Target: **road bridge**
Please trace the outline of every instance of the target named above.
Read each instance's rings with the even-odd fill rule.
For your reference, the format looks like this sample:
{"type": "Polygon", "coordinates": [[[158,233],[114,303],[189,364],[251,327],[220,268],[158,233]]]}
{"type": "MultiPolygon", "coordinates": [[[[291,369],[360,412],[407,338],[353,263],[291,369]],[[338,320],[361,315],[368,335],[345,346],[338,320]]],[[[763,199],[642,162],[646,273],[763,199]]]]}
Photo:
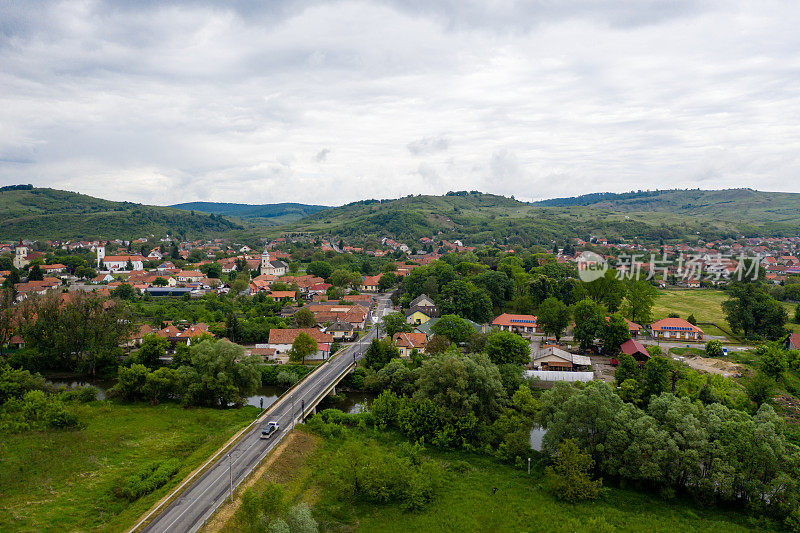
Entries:
{"type": "MultiPolygon", "coordinates": [[[[264,458],[294,426],[296,422],[313,413],[318,403],[332,391],[363,355],[369,344],[377,335],[377,328],[372,327],[360,341],[346,347],[322,364],[268,409],[233,443],[210,459],[205,469],[181,483],[167,499],[144,517],[131,531],[142,531],[155,533],[174,532],[193,532],[199,529],[228,496],[231,491],[253,471],[264,458]],[[261,428],[272,419],[280,424],[281,430],[270,439],[260,440],[261,428]]],[[[382,317],[389,306],[389,298],[385,295],[379,295],[368,322],[382,317]]]]}

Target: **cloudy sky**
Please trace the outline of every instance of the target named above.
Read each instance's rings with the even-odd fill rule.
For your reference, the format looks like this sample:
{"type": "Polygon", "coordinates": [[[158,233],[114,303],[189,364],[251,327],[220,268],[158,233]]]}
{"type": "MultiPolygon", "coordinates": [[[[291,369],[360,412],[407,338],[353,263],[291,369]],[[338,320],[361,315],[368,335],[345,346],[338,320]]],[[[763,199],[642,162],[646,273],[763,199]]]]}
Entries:
{"type": "Polygon", "coordinates": [[[739,187],[800,192],[800,4],[795,0],[528,0],[466,0],[239,2],[77,1],[51,2],[0,0],[0,184],[28,183],[76,191],[110,199],[162,204],[199,200],[257,203],[292,201],[333,205],[365,198],[385,198],[469,189],[535,199],[603,191],[684,187],[716,188],[739,187]]]}

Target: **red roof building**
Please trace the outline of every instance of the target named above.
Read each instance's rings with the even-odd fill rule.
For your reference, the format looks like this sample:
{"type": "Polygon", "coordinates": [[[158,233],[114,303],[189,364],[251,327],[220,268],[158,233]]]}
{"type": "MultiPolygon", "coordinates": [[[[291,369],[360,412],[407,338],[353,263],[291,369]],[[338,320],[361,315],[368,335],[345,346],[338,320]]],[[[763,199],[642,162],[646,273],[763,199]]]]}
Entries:
{"type": "Polygon", "coordinates": [[[633,339],[629,339],[620,346],[620,351],[625,354],[631,355],[638,361],[645,361],[650,358],[650,355],[643,344],[633,339]]]}
{"type": "Polygon", "coordinates": [[[703,330],[683,319],[677,318],[666,318],[650,324],[651,333],[654,338],[662,340],[673,339],[678,340],[699,341],[703,339],[703,330]]]}
{"type": "Polygon", "coordinates": [[[511,331],[518,333],[535,333],[540,331],[537,327],[537,317],[530,315],[521,315],[504,313],[494,319],[491,325],[500,329],[500,330],[511,331]]]}

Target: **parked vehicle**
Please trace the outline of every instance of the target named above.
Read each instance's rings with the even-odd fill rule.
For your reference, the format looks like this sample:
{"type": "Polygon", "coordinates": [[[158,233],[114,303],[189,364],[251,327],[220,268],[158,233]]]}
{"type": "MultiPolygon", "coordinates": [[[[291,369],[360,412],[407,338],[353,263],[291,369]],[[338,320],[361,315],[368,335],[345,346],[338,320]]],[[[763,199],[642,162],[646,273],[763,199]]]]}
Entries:
{"type": "Polygon", "coordinates": [[[273,435],[278,432],[280,428],[278,422],[274,421],[270,421],[263,429],[261,433],[261,439],[269,439],[273,435]]]}

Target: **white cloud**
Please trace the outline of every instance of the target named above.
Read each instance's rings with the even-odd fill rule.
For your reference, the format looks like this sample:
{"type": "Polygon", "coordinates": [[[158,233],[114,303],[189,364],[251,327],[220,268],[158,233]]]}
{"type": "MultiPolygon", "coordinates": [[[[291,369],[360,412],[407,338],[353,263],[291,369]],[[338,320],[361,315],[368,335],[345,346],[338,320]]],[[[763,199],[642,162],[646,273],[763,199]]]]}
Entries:
{"type": "Polygon", "coordinates": [[[751,186],[763,189],[799,191],[800,104],[800,35],[794,26],[800,6],[787,0],[741,1],[574,0],[561,2],[459,1],[236,2],[215,6],[192,2],[64,1],[57,3],[4,3],[0,14],[0,182],[62,187],[108,198],[165,204],[193,200],[256,202],[292,201],[333,204],[361,199],[476,189],[531,198],[650,188],[751,186]]]}

